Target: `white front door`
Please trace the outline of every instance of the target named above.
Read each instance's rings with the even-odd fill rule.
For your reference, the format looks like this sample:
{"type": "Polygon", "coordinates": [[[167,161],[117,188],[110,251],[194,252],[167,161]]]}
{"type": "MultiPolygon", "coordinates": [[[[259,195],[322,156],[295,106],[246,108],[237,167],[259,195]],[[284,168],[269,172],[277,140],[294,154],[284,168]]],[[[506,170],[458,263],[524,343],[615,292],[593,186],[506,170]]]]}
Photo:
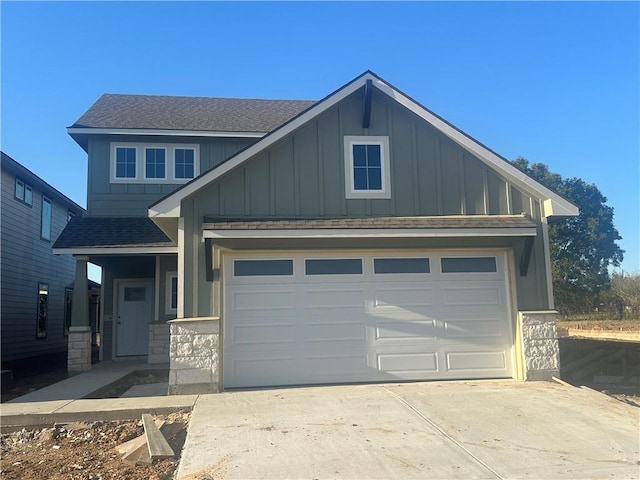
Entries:
{"type": "Polygon", "coordinates": [[[513,377],[512,351],[513,347],[506,256],[503,252],[482,251],[456,252],[430,251],[377,253],[362,252],[232,255],[226,256],[224,264],[224,328],[223,332],[224,382],[225,387],[242,387],[349,382],[513,377]]]}
{"type": "Polygon", "coordinates": [[[117,337],[116,356],[148,355],[148,330],[153,312],[152,283],[145,281],[120,281],[118,285],[118,306],[116,326],[117,337]]]}

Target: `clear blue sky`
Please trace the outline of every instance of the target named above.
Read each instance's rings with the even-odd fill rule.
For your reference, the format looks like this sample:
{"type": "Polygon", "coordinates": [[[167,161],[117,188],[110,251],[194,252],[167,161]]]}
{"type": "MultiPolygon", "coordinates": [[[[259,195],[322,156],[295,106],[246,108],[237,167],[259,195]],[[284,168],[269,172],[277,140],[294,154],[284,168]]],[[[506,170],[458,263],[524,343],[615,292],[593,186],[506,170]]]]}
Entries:
{"type": "Polygon", "coordinates": [[[86,203],[86,155],[64,131],[103,93],[124,93],[265,98],[319,99],[369,69],[510,160],[522,155],[532,162],[542,162],[565,177],[578,177],[599,187],[615,211],[615,223],[623,239],[625,271],[640,271],[640,196],[640,2],[441,3],[431,2],[276,3],[150,2],[1,2],[1,149],[84,207],[86,203]]]}

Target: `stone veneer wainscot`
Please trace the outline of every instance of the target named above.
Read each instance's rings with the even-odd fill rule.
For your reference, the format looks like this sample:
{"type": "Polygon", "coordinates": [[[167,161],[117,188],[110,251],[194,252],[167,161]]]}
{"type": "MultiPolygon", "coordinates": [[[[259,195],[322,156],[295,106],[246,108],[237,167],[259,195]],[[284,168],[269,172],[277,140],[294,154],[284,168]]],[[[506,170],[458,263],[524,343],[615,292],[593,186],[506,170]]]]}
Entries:
{"type": "Polygon", "coordinates": [[[170,362],[169,385],[169,394],[188,394],[215,393],[219,391],[219,343],[220,321],[218,317],[197,317],[177,319],[169,321],[170,331],[170,346],[169,350],[170,362]]]}
{"type": "Polygon", "coordinates": [[[519,316],[519,325],[522,341],[522,352],[524,359],[524,380],[543,380],[550,381],[552,376],[559,376],[559,346],[556,325],[556,311],[520,311],[519,316]]]}

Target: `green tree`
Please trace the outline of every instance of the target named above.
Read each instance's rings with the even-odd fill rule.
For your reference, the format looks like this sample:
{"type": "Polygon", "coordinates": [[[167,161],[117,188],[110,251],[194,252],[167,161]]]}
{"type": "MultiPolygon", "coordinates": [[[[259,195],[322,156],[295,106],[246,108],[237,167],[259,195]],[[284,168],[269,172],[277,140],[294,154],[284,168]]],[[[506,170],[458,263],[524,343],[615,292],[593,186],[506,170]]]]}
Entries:
{"type": "Polygon", "coordinates": [[[563,314],[590,311],[597,305],[598,295],[610,286],[609,266],[619,266],[624,253],[615,242],[621,238],[614,225],[614,209],[606,204],[607,199],[594,184],[589,184],[578,178],[563,179],[559,174],[550,172],[547,165],[539,163],[531,164],[524,158],[519,157],[511,164],[542,184],[575,204],[580,210],[579,215],[550,225],[549,234],[553,282],[556,307],[563,314]]]}
{"type": "Polygon", "coordinates": [[[618,273],[614,273],[611,278],[611,291],[618,301],[620,308],[620,319],[626,315],[636,319],[640,313],[640,273],[630,274],[618,273]]]}

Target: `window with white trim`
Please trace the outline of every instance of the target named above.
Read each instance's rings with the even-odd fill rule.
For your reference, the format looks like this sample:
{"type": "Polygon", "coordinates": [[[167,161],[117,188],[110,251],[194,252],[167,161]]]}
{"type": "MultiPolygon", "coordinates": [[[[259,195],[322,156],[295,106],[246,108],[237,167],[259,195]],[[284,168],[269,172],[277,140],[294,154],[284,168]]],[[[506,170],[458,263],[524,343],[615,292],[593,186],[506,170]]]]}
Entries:
{"type": "Polygon", "coordinates": [[[136,179],[137,175],[137,149],[134,147],[126,147],[123,146],[115,148],[115,179],[136,179]]]}
{"type": "Polygon", "coordinates": [[[344,141],[345,176],[345,193],[347,199],[368,198],[391,198],[390,181],[389,140],[387,136],[345,136],[344,141]]]}
{"type": "Polygon", "coordinates": [[[167,183],[178,184],[185,183],[199,175],[199,146],[195,144],[167,144],[111,143],[111,174],[110,179],[111,183],[167,183]]]}
{"type": "Polygon", "coordinates": [[[145,150],[145,179],[166,179],[166,148],[151,148],[147,147],[145,150]]]}
{"type": "Polygon", "coordinates": [[[167,272],[166,276],[165,297],[165,314],[177,314],[178,289],[178,279],[177,272],[167,272]]]}

